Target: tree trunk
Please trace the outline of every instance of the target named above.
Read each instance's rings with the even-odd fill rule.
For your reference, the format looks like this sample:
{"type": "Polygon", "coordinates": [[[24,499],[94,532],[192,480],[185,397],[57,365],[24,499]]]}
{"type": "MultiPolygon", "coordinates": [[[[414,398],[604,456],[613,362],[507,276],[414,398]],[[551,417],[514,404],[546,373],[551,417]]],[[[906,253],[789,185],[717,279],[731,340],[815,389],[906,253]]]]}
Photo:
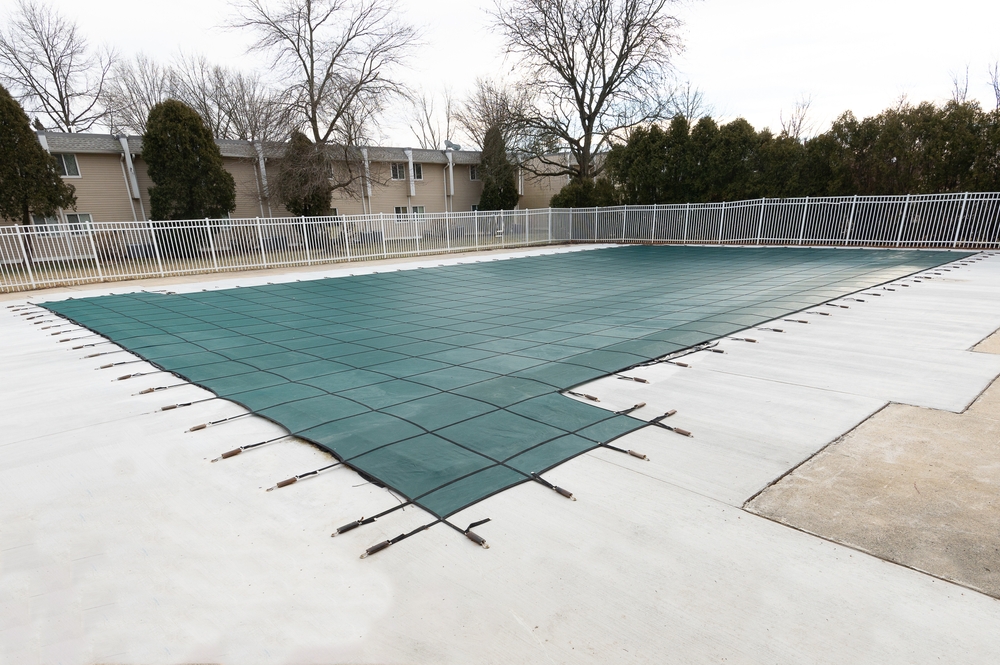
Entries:
{"type": "MultiPolygon", "coordinates": [[[[24,244],[26,267],[32,262],[32,255],[31,234],[24,234],[24,244]]],[[[22,209],[23,213],[22,222],[24,226],[28,227],[32,226],[32,222],[28,205],[24,202],[22,209]]]]}

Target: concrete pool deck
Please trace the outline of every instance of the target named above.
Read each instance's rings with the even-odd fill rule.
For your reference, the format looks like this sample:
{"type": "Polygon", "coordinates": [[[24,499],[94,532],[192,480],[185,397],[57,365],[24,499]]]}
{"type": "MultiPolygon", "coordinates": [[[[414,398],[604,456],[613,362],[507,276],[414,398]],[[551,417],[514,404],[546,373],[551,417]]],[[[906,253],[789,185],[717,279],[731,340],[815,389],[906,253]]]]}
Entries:
{"type": "MultiPolygon", "coordinates": [[[[493,521],[476,529],[492,546],[484,551],[441,524],[367,560],[357,558],[366,547],[427,522],[424,512],[408,509],[331,540],[333,528],[398,501],[349,470],[334,470],[277,492],[263,492],[278,480],[326,465],[330,456],[293,440],[284,440],[216,464],[208,462],[227,449],[281,435],[279,428],[254,417],[187,434],[190,425],[243,412],[221,400],[161,413],[158,407],[207,395],[193,385],[135,397],[141,389],[173,383],[155,375],[116,382],[121,370],[96,370],[107,358],[84,359],[20,316],[0,315],[3,441],[0,445],[0,660],[21,663],[654,662],[799,663],[994,662],[1000,651],[1000,600],[758,516],[742,508],[747,500],[891,403],[962,413],[1000,373],[1000,357],[968,350],[1000,327],[1000,254],[926,280],[824,310],[832,316],[802,314],[811,324],[781,323],[784,333],[754,331],[758,344],[723,339],[720,353],[700,352],[684,358],[689,367],[662,364],[632,371],[648,385],[607,377],[583,388],[611,409],[647,402],[637,418],[679,409],[671,423],[694,432],[693,439],[650,427],[615,442],[650,455],[648,462],[600,448],[568,462],[547,475],[579,498],[573,503],[536,484],[522,485],[470,507],[452,520],[463,525],[489,516],[493,521]]],[[[258,271],[245,275],[193,280],[177,290],[278,281],[258,271]]],[[[75,296],[137,290],[135,283],[120,283],[65,290],[75,296]]],[[[361,271],[356,264],[286,276],[286,280],[361,271]]],[[[6,304],[50,298],[48,291],[4,297],[6,304]]],[[[456,257],[434,257],[411,264],[438,265],[456,257]]]]}

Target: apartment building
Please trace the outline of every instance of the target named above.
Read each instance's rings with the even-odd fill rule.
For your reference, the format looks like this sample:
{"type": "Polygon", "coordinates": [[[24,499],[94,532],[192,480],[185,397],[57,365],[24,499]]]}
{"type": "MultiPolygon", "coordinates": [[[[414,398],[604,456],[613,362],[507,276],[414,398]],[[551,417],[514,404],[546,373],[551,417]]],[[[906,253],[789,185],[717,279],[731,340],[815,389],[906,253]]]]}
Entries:
{"type": "MultiPolygon", "coordinates": [[[[387,214],[399,216],[431,213],[472,211],[476,209],[483,189],[477,173],[481,156],[478,151],[369,147],[360,149],[362,175],[350,189],[335,191],[331,203],[336,215],[387,214]]],[[[75,211],[61,211],[59,220],[35,219],[36,223],[57,221],[68,224],[147,220],[150,212],[149,189],[152,185],[142,154],[142,137],[99,134],[75,134],[40,132],[36,135],[43,147],[57,158],[62,176],[76,188],[77,204],[75,211]]],[[[275,175],[284,149],[283,144],[263,144],[234,140],[217,140],[225,167],[234,177],[236,185],[236,208],[231,214],[232,218],[283,217],[290,214],[278,201],[268,195],[268,176],[275,175]]],[[[547,207],[550,199],[566,182],[566,176],[538,178],[522,172],[518,178],[521,209],[547,207]]]]}

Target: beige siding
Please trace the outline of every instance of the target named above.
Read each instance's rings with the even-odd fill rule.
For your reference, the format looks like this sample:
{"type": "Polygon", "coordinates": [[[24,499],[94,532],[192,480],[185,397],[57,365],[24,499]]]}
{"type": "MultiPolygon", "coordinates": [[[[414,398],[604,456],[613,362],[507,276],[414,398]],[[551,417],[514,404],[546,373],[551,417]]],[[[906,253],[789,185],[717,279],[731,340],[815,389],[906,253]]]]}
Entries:
{"type": "Polygon", "coordinates": [[[76,212],[91,214],[93,222],[107,222],[130,221],[139,218],[138,205],[133,216],[132,201],[122,168],[122,156],[118,154],[75,154],[81,177],[64,177],[64,181],[76,188],[77,205],[76,212]]]}
{"type": "Polygon", "coordinates": [[[471,211],[473,205],[478,205],[482,192],[482,182],[478,180],[473,181],[470,177],[470,165],[454,165],[455,185],[455,194],[452,209],[455,212],[466,212],[471,211]]]}
{"type": "Polygon", "coordinates": [[[224,166],[234,177],[236,193],[236,209],[230,214],[234,218],[244,218],[267,217],[268,213],[267,207],[262,200],[260,185],[255,161],[243,159],[223,159],[224,166]]]}
{"type": "Polygon", "coordinates": [[[552,197],[556,194],[568,183],[567,176],[533,176],[527,173],[524,175],[523,192],[520,201],[519,207],[523,209],[529,209],[548,208],[552,197]]]}
{"type": "Polygon", "coordinates": [[[153,184],[148,175],[146,163],[139,157],[134,157],[133,160],[134,167],[141,197],[142,209],[145,219],[150,219],[150,213],[151,207],[149,197],[149,189],[153,184]]]}

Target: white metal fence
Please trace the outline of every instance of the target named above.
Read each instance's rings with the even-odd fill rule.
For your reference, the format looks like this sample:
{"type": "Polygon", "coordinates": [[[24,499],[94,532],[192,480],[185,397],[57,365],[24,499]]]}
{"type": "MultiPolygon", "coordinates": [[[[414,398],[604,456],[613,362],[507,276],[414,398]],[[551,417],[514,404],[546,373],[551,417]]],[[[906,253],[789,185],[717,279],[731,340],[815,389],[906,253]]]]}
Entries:
{"type": "Polygon", "coordinates": [[[960,193],[940,195],[763,199],[734,202],[575,209],[543,209],[485,212],[295,218],[220,219],[13,226],[0,227],[0,291],[6,292],[80,283],[315,264],[561,243],[663,243],[985,249],[1000,247],[1000,193],[960,193]]]}

